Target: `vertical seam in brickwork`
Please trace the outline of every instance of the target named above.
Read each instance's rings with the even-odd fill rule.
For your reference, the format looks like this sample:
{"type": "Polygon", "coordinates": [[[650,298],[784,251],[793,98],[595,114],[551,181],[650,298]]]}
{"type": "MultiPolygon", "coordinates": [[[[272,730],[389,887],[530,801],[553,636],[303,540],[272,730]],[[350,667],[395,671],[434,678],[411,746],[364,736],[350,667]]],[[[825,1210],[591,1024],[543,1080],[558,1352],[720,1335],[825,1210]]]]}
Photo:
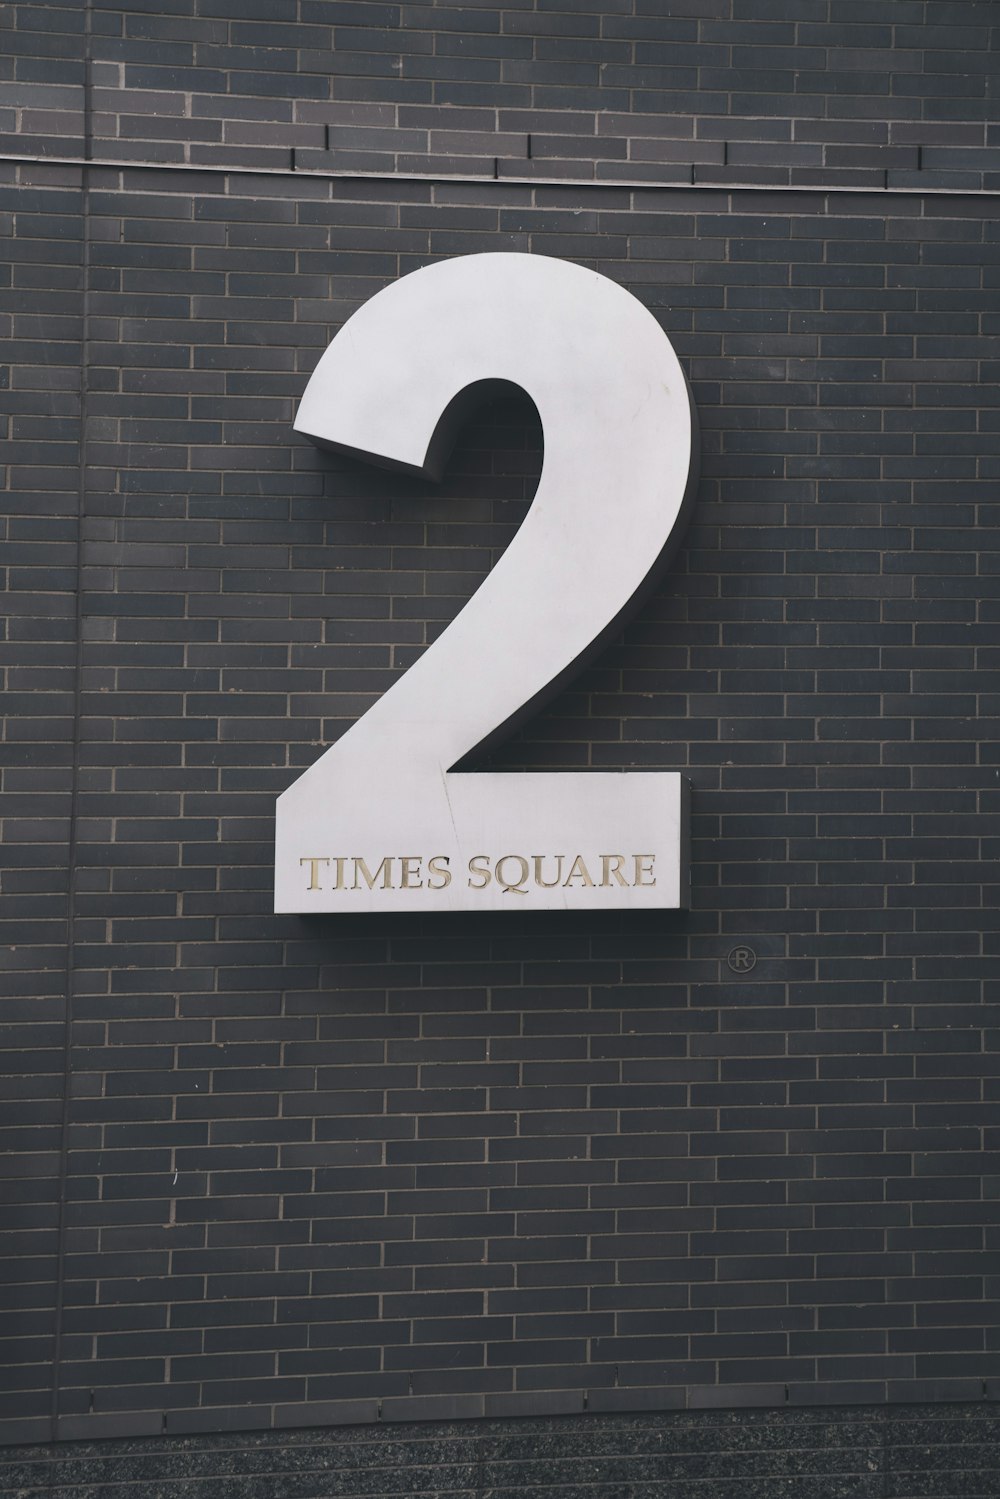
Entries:
{"type": "Polygon", "coordinates": [[[90,194],[89,165],[92,155],[92,101],[91,68],[92,0],[85,0],[83,47],[83,164],[81,170],[81,286],[82,308],[77,485],[75,648],[70,804],[67,859],[67,871],[63,1069],[63,1083],[57,1197],[58,1215],[50,1419],[50,1439],[57,1440],[58,1428],[66,1247],[66,1191],[68,1178],[69,1118],[71,1096],[74,975],[75,877],[77,843],[83,637],[83,595],[82,576],[85,508],[90,315],[90,194]]]}

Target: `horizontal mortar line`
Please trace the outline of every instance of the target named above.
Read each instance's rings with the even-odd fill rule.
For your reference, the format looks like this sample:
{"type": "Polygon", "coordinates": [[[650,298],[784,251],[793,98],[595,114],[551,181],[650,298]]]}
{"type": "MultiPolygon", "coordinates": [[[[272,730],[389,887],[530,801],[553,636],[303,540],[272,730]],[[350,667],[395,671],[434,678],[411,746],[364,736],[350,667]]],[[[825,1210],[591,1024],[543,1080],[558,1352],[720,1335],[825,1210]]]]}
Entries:
{"type": "Polygon", "coordinates": [[[1000,189],[974,188],[786,184],[679,182],[664,182],[624,178],[598,179],[480,174],[350,171],[331,169],[181,163],[89,157],[0,153],[0,163],[129,169],[239,176],[273,175],[295,179],[317,178],[331,180],[473,184],[480,185],[561,187],[579,189],[625,188],[630,190],[675,191],[770,193],[825,195],[835,194],[917,197],[999,198],[1000,189]]]}

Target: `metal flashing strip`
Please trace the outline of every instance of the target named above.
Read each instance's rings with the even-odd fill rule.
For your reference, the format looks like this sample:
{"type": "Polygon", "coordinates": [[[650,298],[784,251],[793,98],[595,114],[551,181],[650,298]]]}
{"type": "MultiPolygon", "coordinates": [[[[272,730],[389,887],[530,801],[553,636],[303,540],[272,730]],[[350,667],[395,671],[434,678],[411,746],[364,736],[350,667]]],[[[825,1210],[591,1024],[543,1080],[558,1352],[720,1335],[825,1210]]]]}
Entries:
{"type": "Polygon", "coordinates": [[[600,179],[482,174],[338,171],[330,169],[186,163],[43,154],[19,154],[0,152],[0,163],[171,172],[233,176],[274,176],[295,179],[315,179],[471,185],[491,185],[591,189],[615,188],[634,191],[786,194],[917,197],[1000,198],[1000,188],[959,188],[932,186],[809,184],[714,183],[683,181],[654,181],[623,178],[600,179]]]}

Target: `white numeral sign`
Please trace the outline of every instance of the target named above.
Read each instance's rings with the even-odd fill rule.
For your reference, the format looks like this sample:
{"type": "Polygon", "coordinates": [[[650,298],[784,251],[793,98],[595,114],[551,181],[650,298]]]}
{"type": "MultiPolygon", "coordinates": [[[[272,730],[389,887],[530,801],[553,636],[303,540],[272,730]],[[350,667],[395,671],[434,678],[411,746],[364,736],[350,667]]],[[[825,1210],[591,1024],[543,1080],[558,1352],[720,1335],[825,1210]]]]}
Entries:
{"type": "Polygon", "coordinates": [[[473,255],[435,264],[398,280],[361,307],[334,338],[307,385],[294,426],[318,444],[387,467],[439,478],[457,427],[469,409],[503,381],[523,388],[536,404],[544,432],[544,461],[537,493],[511,545],[455,620],[375,705],[284,792],[277,802],[275,911],[330,912],[663,908],[688,905],[686,781],[668,772],[482,773],[453,768],[502,739],[566,683],[616,632],[662,574],[690,504],[696,478],[695,423],[686,381],[667,337],[638,300],[603,276],[556,259],[512,253],[473,255]]]}

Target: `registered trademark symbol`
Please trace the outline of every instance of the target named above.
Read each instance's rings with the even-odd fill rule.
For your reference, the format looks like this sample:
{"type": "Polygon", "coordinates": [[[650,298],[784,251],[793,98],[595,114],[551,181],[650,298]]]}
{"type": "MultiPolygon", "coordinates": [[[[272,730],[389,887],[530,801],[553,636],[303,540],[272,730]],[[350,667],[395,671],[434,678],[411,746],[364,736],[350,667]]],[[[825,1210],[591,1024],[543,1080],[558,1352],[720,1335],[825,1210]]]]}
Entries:
{"type": "Polygon", "coordinates": [[[731,950],[727,958],[728,967],[735,973],[748,973],[755,967],[757,959],[754,950],[748,946],[740,945],[731,950]]]}

